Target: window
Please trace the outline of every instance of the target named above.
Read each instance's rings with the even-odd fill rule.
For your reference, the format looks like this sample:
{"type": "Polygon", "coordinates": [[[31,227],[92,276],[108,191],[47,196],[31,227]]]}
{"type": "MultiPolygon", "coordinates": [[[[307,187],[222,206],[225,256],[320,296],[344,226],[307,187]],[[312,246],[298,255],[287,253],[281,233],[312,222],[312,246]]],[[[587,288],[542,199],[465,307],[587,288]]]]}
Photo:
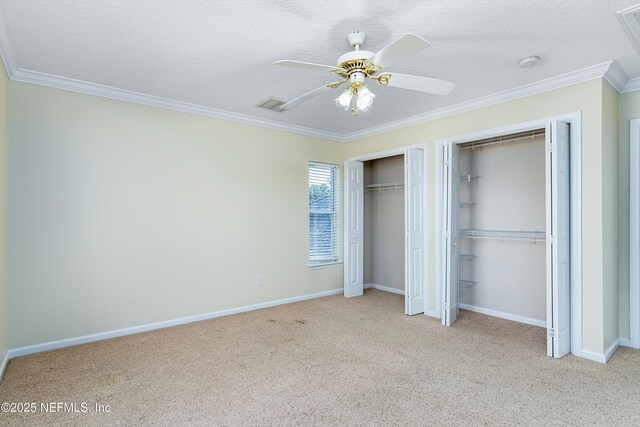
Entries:
{"type": "Polygon", "coordinates": [[[338,253],[338,206],[337,175],[338,167],[334,165],[310,162],[309,167],[309,265],[314,266],[337,262],[339,258],[338,253]]]}

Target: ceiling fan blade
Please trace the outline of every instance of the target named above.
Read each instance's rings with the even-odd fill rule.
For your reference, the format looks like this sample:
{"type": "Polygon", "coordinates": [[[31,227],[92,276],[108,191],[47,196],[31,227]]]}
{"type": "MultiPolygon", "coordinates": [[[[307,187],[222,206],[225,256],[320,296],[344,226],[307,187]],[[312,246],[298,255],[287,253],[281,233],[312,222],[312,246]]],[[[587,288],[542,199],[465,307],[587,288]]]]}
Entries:
{"type": "Polygon", "coordinates": [[[288,110],[297,106],[312,99],[321,94],[328,91],[330,91],[333,89],[325,85],[314,90],[292,100],[279,107],[283,110],[288,110]]]}
{"type": "Polygon", "coordinates": [[[373,55],[368,61],[382,68],[387,67],[397,62],[430,46],[430,43],[426,40],[414,34],[406,34],[373,55]]]}
{"type": "Polygon", "coordinates": [[[273,63],[273,65],[284,66],[295,68],[317,70],[322,71],[326,71],[330,72],[338,69],[337,67],[333,66],[324,65],[305,62],[289,60],[281,60],[273,63]]]}
{"type": "Polygon", "coordinates": [[[394,73],[390,73],[390,77],[388,81],[387,86],[407,89],[417,91],[444,96],[449,94],[456,85],[452,82],[426,77],[394,73]]]}

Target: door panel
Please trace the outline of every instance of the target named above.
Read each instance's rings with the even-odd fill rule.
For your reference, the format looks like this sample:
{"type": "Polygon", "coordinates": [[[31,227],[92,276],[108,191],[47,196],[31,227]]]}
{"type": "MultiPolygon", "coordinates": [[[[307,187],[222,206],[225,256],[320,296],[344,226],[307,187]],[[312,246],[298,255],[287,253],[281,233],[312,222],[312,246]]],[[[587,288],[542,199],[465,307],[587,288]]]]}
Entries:
{"type": "Polygon", "coordinates": [[[569,125],[565,123],[553,122],[551,128],[551,133],[547,143],[546,177],[547,187],[547,303],[548,355],[558,359],[571,351],[570,321],[570,171],[570,162],[569,125]]]}
{"type": "Polygon", "coordinates": [[[344,275],[345,279],[344,292],[344,297],[353,297],[363,295],[363,227],[364,219],[363,212],[364,204],[363,163],[359,161],[345,161],[345,192],[346,196],[345,211],[345,258],[344,275]]]}
{"type": "Polygon", "coordinates": [[[458,310],[458,267],[459,255],[458,251],[459,241],[459,183],[460,179],[459,164],[459,147],[455,144],[449,144],[446,148],[446,164],[444,181],[445,183],[444,193],[446,198],[445,209],[445,259],[445,291],[444,296],[442,321],[445,326],[450,326],[457,320],[458,310]]]}
{"type": "Polygon", "coordinates": [[[424,206],[425,176],[425,154],[423,149],[409,149],[405,158],[405,168],[406,178],[405,196],[406,200],[405,209],[406,232],[405,237],[405,313],[411,315],[424,312],[424,302],[426,261],[424,256],[425,250],[424,234],[426,217],[424,206]]]}

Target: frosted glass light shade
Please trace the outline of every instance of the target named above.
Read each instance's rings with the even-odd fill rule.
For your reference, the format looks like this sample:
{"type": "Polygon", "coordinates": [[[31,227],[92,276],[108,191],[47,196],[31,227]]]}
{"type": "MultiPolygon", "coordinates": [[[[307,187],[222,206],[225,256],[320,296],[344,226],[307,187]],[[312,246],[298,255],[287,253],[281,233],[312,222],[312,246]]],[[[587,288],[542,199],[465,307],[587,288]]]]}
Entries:
{"type": "Polygon", "coordinates": [[[372,106],[374,98],[375,98],[375,94],[368,89],[367,86],[362,86],[358,91],[358,96],[356,104],[359,111],[366,111],[372,106]]]}
{"type": "Polygon", "coordinates": [[[336,106],[343,108],[346,111],[348,111],[353,95],[351,88],[347,88],[337,99],[336,97],[336,106]]]}

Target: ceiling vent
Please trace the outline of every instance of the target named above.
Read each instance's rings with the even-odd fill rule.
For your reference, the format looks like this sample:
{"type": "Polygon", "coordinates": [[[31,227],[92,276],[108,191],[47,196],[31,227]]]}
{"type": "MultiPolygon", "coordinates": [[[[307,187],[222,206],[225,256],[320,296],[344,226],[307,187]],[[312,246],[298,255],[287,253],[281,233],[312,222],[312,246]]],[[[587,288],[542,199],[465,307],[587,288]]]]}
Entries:
{"type": "Polygon", "coordinates": [[[621,10],[616,13],[616,14],[624,29],[631,42],[636,50],[640,55],[640,4],[638,4],[621,10]]]}
{"type": "Polygon", "coordinates": [[[262,108],[268,109],[274,111],[281,112],[286,111],[281,109],[281,106],[285,104],[285,101],[282,100],[274,97],[270,97],[260,102],[255,106],[262,108]]]}

